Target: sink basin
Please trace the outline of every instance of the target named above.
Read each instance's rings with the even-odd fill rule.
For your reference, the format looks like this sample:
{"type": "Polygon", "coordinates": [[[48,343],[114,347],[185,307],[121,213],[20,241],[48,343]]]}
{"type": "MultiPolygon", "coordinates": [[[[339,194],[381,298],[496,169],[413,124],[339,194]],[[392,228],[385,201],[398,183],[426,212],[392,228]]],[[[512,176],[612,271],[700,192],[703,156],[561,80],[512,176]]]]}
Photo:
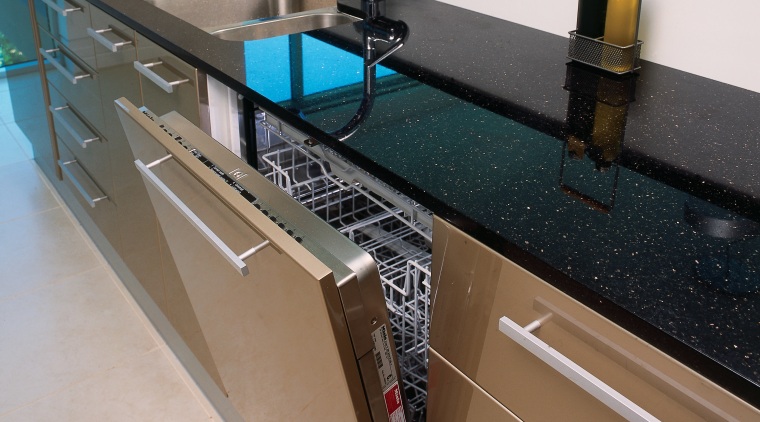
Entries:
{"type": "Polygon", "coordinates": [[[255,40],[325,28],[356,22],[358,18],[339,12],[335,7],[272,17],[252,20],[238,24],[211,29],[209,33],[223,40],[238,41],[255,40]]]}
{"type": "Polygon", "coordinates": [[[322,9],[331,8],[337,11],[337,0],[144,0],[148,3],[171,14],[180,19],[208,32],[223,27],[239,26],[246,22],[267,18],[312,12],[322,9]]]}

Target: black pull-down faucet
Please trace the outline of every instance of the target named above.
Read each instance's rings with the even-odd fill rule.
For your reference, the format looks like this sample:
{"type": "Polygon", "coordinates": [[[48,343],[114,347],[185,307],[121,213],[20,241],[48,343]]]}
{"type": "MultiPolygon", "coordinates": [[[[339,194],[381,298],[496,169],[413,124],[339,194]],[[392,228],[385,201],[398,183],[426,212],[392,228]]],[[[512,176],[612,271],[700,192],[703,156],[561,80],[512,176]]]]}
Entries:
{"type": "Polygon", "coordinates": [[[374,103],[376,78],[376,65],[402,47],[407,41],[409,34],[409,27],[402,20],[393,20],[384,16],[385,8],[385,0],[364,0],[361,7],[366,14],[366,18],[356,24],[357,30],[362,33],[363,45],[363,94],[361,103],[352,119],[342,127],[331,134],[341,141],[343,141],[353,135],[367,118],[371,111],[374,103]],[[377,42],[389,44],[388,49],[378,57],[377,42]]]}

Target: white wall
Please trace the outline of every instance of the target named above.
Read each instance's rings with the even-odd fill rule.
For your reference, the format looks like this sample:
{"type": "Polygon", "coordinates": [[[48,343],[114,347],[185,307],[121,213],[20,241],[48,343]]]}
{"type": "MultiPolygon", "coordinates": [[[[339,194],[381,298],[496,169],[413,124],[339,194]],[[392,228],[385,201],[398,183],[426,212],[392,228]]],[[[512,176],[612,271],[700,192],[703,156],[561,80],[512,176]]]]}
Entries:
{"type": "MultiPolygon", "coordinates": [[[[760,93],[760,0],[748,0],[706,1],[702,0],[642,0],[642,12],[639,39],[643,40],[642,55],[644,59],[754,91],[760,93]]],[[[567,32],[576,27],[577,0],[438,0],[440,1],[567,37],[567,32]]]]}

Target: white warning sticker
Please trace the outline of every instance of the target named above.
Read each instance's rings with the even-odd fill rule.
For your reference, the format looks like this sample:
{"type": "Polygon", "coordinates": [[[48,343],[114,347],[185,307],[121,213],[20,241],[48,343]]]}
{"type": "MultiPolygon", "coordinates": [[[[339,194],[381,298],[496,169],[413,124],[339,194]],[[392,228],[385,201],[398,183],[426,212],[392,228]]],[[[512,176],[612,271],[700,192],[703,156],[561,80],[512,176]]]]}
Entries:
{"type": "Polygon", "coordinates": [[[374,346],[373,350],[377,368],[381,383],[381,387],[384,392],[388,390],[391,385],[397,380],[393,355],[394,351],[391,347],[390,341],[388,335],[388,330],[385,324],[383,324],[371,334],[374,346]]]}

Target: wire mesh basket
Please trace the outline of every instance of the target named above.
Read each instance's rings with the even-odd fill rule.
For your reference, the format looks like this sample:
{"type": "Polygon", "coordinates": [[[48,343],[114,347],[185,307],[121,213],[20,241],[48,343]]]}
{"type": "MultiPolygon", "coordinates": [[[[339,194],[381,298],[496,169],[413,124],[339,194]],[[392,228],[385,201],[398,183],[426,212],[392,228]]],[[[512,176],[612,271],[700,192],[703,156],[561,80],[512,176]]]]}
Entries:
{"type": "Polygon", "coordinates": [[[570,31],[568,54],[569,59],[618,74],[628,73],[640,69],[640,53],[643,42],[639,40],[635,43],[624,47],[604,42],[603,38],[591,38],[576,33],[576,31],[570,31]]]}
{"type": "MultiPolygon", "coordinates": [[[[426,404],[430,290],[431,234],[430,228],[418,220],[416,213],[409,213],[374,192],[359,182],[347,183],[332,172],[330,162],[265,119],[260,119],[258,123],[264,130],[266,148],[260,155],[262,174],[278,186],[367,251],[377,262],[398,355],[404,386],[411,410],[416,414],[423,412],[426,404]]],[[[399,193],[396,193],[397,199],[409,200],[399,193]]]]}

